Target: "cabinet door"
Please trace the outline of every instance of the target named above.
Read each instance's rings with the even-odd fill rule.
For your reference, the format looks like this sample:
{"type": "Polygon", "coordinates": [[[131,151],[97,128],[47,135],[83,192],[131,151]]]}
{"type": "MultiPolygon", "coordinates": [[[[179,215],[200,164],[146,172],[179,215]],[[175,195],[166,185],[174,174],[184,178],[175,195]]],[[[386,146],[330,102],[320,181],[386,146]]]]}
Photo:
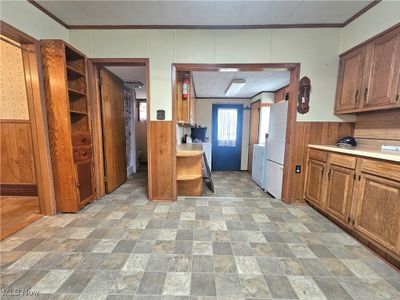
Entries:
{"type": "Polygon", "coordinates": [[[327,212],[340,221],[346,223],[350,222],[349,218],[350,214],[351,201],[353,192],[354,179],[355,171],[346,168],[335,166],[330,166],[328,173],[328,187],[327,191],[326,204],[325,208],[327,212]]]}
{"type": "Polygon", "coordinates": [[[307,200],[320,207],[322,207],[323,201],[323,189],[324,177],[326,166],[326,164],[318,161],[309,160],[308,164],[306,184],[305,196],[307,200]]]}
{"type": "Polygon", "coordinates": [[[355,229],[388,249],[400,254],[400,182],[385,179],[372,175],[362,174],[360,181],[360,188],[357,203],[357,209],[355,223],[355,229]]]}
{"type": "Polygon", "coordinates": [[[361,47],[345,55],[340,59],[337,89],[335,109],[335,112],[343,112],[356,109],[359,107],[359,103],[360,97],[364,63],[365,47],[361,47]]]}
{"type": "Polygon", "coordinates": [[[367,45],[365,66],[363,84],[363,106],[368,108],[373,107],[391,106],[396,103],[396,99],[399,77],[400,60],[399,53],[400,29],[390,32],[372,41],[367,45]]]}
{"type": "Polygon", "coordinates": [[[80,161],[76,163],[78,182],[79,199],[81,203],[89,199],[93,198],[94,194],[93,181],[92,165],[92,161],[91,159],[83,161],[80,161]]]}

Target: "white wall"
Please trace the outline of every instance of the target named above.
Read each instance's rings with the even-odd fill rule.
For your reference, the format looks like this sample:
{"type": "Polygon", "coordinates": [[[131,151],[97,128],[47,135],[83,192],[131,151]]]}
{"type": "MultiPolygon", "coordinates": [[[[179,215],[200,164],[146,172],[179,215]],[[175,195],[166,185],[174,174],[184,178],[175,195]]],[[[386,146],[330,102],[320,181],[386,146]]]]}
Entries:
{"type": "Polygon", "coordinates": [[[341,121],[339,117],[333,115],[334,102],[338,64],[338,54],[397,23],[400,19],[400,1],[383,1],[344,28],[286,29],[224,30],[67,30],[25,0],[18,1],[1,1],[1,19],[24,32],[38,39],[57,38],[68,41],[90,57],[146,57],[150,59],[150,78],[151,120],[156,120],[156,110],[163,108],[166,112],[166,120],[171,120],[172,116],[171,63],[275,63],[286,62],[301,63],[301,77],[306,75],[311,79],[312,87],[309,113],[297,116],[298,121],[341,121]]]}
{"type": "Polygon", "coordinates": [[[254,96],[251,100],[251,102],[254,102],[260,100],[262,104],[263,103],[274,103],[275,101],[275,93],[273,92],[264,92],[254,96]]]}
{"type": "Polygon", "coordinates": [[[166,112],[166,120],[172,119],[171,63],[275,63],[286,62],[301,63],[301,76],[307,75],[311,79],[313,87],[311,97],[311,105],[309,114],[298,116],[298,120],[311,121],[337,121],[341,119],[333,115],[333,111],[338,63],[338,53],[340,38],[340,29],[336,28],[317,29],[232,30],[70,30],[70,42],[91,57],[148,57],[150,61],[150,78],[151,120],[156,120],[156,110],[163,108],[166,112]]]}
{"type": "Polygon", "coordinates": [[[344,52],[357,45],[363,42],[377,34],[399,23],[400,21],[400,1],[389,1],[385,0],[377,4],[376,6],[369,10],[358,18],[342,29],[341,34],[340,49],[340,53],[344,52]]]}
{"type": "MultiPolygon", "coordinates": [[[[196,123],[203,127],[207,127],[207,135],[212,142],[212,104],[244,104],[245,107],[250,107],[251,99],[246,100],[240,99],[218,99],[214,100],[204,99],[195,99],[196,107],[196,123]]],[[[248,158],[248,146],[249,142],[250,122],[250,110],[244,108],[243,113],[242,140],[241,155],[241,170],[247,170],[248,158]]]]}
{"type": "Polygon", "coordinates": [[[0,16],[1,20],[13,26],[36,39],[62,39],[68,42],[69,40],[69,31],[61,25],[46,15],[27,1],[23,0],[16,0],[12,1],[0,1],[0,16]]]}

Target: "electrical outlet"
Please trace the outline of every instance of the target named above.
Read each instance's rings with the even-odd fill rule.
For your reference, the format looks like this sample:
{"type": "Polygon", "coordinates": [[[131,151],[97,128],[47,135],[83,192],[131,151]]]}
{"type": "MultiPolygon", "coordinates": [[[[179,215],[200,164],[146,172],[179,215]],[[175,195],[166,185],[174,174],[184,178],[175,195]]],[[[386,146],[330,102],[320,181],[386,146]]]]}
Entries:
{"type": "Polygon", "coordinates": [[[295,168],[295,173],[301,173],[301,165],[296,165],[295,168]]]}

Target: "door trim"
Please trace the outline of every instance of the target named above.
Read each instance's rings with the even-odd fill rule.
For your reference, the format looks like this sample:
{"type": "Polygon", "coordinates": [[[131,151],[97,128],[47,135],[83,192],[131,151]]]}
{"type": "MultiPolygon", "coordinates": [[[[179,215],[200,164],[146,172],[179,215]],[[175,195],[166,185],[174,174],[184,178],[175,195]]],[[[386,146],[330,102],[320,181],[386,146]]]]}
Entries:
{"type": "MultiPolygon", "coordinates": [[[[243,124],[243,117],[244,105],[242,104],[235,104],[231,103],[229,104],[217,103],[213,103],[212,106],[212,143],[215,144],[213,139],[216,139],[217,130],[215,122],[218,122],[218,107],[225,108],[223,107],[237,109],[238,113],[237,117],[237,121],[241,120],[241,125],[238,121],[237,140],[239,141],[240,152],[239,150],[239,169],[233,171],[240,171],[241,164],[242,146],[243,124]],[[215,118],[215,114],[217,114],[216,119],[215,118]]],[[[213,160],[216,156],[217,155],[213,152],[216,151],[216,146],[212,147],[212,158],[211,167],[213,170],[213,160]]]]}
{"type": "MultiPolygon", "coordinates": [[[[221,68],[238,68],[242,71],[262,71],[266,68],[286,68],[290,73],[290,78],[289,91],[290,95],[298,95],[298,85],[300,74],[300,63],[241,63],[243,64],[233,63],[222,64],[216,63],[212,64],[202,63],[193,64],[189,63],[172,64],[172,95],[173,123],[177,125],[176,114],[176,106],[175,104],[177,100],[176,91],[176,76],[177,72],[208,71],[217,71],[221,68]]],[[[282,200],[286,203],[292,203],[299,202],[291,192],[293,190],[293,186],[297,186],[299,181],[303,182],[305,181],[304,174],[299,180],[299,175],[294,173],[294,169],[296,164],[296,150],[295,143],[298,132],[296,119],[297,115],[297,96],[292,96],[288,99],[289,103],[287,125],[286,143],[284,161],[284,171],[282,191],[282,200]]],[[[176,169],[176,158],[174,158],[174,165],[176,169]]],[[[175,143],[173,143],[174,152],[175,150],[175,143]]],[[[174,180],[176,181],[176,174],[174,180]]]]}
{"type": "Polygon", "coordinates": [[[41,213],[47,215],[52,215],[56,213],[56,206],[53,182],[53,177],[50,154],[47,118],[45,103],[45,95],[43,81],[41,58],[40,45],[39,41],[17,29],[3,21],[0,21],[0,33],[5,36],[20,43],[27,51],[23,51],[23,59],[25,75],[25,79],[27,88],[27,96],[30,119],[33,151],[39,203],[41,213]]]}
{"type": "Polygon", "coordinates": [[[152,184],[151,175],[151,147],[150,138],[151,134],[149,125],[150,121],[150,101],[149,58],[88,58],[88,84],[90,87],[91,91],[89,99],[90,103],[90,112],[89,112],[93,130],[93,139],[95,175],[96,197],[101,199],[105,194],[104,169],[104,157],[103,144],[102,127],[101,110],[100,106],[101,102],[99,90],[99,79],[97,74],[100,67],[109,66],[146,66],[146,83],[147,105],[147,120],[146,124],[147,138],[148,166],[148,173],[147,177],[148,185],[148,198],[152,200],[151,190],[152,184]]]}

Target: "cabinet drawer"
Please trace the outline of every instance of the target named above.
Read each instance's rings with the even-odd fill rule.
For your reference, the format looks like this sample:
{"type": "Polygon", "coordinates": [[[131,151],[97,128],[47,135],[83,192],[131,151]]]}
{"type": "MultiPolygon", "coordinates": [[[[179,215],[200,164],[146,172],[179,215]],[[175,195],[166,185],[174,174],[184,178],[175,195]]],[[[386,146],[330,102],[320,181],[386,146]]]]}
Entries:
{"type": "Polygon", "coordinates": [[[366,159],[361,159],[361,171],[365,173],[374,174],[383,177],[398,181],[400,181],[400,164],[394,162],[392,163],[383,161],[366,159]]]}
{"type": "Polygon", "coordinates": [[[91,136],[89,132],[77,132],[72,134],[72,142],[73,146],[88,145],[90,145],[92,141],[91,138],[91,136]]]}
{"type": "Polygon", "coordinates": [[[330,156],[330,164],[331,164],[344,167],[351,169],[355,169],[356,165],[356,157],[334,153],[331,153],[330,156]]]}
{"type": "Polygon", "coordinates": [[[73,149],[74,155],[74,160],[77,161],[83,161],[91,158],[92,156],[92,150],[91,146],[82,146],[78,147],[74,147],[74,151],[73,149]]]}
{"type": "Polygon", "coordinates": [[[317,160],[320,161],[325,162],[327,161],[328,153],[324,151],[312,149],[309,149],[309,159],[317,160]]]}

